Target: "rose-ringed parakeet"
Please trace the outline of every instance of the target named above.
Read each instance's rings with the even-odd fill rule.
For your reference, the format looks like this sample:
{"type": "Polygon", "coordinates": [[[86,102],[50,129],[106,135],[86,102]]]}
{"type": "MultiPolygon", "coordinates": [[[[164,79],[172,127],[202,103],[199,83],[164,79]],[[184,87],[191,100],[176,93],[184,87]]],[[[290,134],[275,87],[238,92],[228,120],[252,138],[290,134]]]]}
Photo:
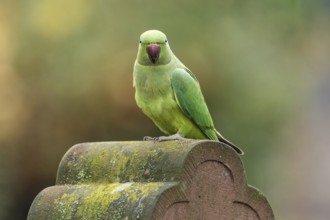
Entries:
{"type": "Polygon", "coordinates": [[[232,147],[238,154],[243,154],[242,150],[225,139],[215,128],[210,114],[201,91],[198,81],[194,75],[172,52],[165,34],[156,30],[150,30],[143,33],[140,37],[139,47],[136,61],[134,65],[133,80],[133,85],[135,88],[135,99],[137,104],[148,117],[151,118],[158,128],[166,134],[172,136],[163,136],[155,139],[162,141],[165,140],[189,138],[194,139],[209,139],[222,142],[232,147]]]}

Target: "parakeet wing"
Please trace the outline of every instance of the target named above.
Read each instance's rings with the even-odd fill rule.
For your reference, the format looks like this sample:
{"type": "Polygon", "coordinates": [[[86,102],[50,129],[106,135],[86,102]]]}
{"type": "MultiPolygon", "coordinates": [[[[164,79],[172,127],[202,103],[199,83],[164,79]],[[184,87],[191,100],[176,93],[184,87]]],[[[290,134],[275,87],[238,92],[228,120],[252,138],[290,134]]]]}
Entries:
{"type": "Polygon", "coordinates": [[[217,136],[214,130],[213,122],[208,109],[205,102],[198,82],[194,75],[187,69],[182,68],[178,68],[174,70],[172,75],[171,84],[178,104],[187,117],[191,119],[207,137],[213,140],[218,140],[217,136]]]}

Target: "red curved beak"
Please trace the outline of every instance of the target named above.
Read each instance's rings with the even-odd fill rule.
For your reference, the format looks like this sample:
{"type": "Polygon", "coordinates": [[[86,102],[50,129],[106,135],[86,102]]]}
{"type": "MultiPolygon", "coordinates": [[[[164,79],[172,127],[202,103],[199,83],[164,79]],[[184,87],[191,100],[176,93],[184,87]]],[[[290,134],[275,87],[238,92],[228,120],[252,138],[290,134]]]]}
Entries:
{"type": "Polygon", "coordinates": [[[153,64],[158,60],[160,52],[160,46],[157,44],[151,44],[149,45],[148,45],[146,49],[150,60],[153,64]]]}

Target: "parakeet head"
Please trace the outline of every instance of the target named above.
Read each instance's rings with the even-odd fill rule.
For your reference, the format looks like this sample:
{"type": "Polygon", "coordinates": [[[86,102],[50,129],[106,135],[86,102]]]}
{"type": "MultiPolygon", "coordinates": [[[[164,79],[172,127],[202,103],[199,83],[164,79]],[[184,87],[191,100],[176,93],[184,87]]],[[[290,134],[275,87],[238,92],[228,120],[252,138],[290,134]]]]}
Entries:
{"type": "Polygon", "coordinates": [[[160,31],[156,30],[150,30],[145,32],[140,36],[139,47],[137,58],[138,63],[142,64],[143,65],[163,65],[169,63],[171,60],[171,55],[172,53],[170,47],[169,47],[166,35],[160,31]]]}

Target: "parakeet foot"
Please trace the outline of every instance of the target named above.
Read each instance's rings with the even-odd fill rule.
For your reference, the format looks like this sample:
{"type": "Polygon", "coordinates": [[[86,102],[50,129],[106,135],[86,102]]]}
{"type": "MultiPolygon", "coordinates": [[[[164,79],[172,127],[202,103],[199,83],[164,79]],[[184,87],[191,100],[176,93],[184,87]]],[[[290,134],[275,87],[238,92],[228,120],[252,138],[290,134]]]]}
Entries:
{"type": "Polygon", "coordinates": [[[179,133],[176,133],[176,134],[168,136],[162,136],[158,137],[157,141],[161,141],[176,140],[185,140],[184,136],[183,138],[179,133]]]}
{"type": "Polygon", "coordinates": [[[179,134],[177,132],[176,134],[168,136],[152,137],[146,136],[142,139],[145,141],[156,141],[154,142],[159,141],[157,142],[172,140],[183,140],[187,139],[183,137],[179,134]]]}
{"type": "Polygon", "coordinates": [[[155,137],[145,136],[143,139],[143,141],[157,141],[155,140],[159,137],[155,137]]]}

